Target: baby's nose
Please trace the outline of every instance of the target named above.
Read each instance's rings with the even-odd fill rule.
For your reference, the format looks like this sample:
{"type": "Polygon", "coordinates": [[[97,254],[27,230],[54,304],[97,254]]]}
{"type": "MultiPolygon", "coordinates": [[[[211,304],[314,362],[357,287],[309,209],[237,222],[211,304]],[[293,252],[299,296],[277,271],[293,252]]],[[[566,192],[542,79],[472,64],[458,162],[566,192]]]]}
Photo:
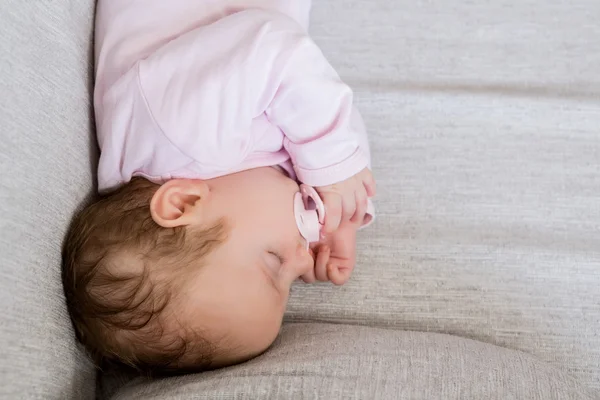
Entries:
{"type": "Polygon", "coordinates": [[[296,249],[295,268],[299,276],[304,274],[311,269],[314,268],[314,260],[310,252],[307,248],[305,243],[299,243],[296,249]]]}

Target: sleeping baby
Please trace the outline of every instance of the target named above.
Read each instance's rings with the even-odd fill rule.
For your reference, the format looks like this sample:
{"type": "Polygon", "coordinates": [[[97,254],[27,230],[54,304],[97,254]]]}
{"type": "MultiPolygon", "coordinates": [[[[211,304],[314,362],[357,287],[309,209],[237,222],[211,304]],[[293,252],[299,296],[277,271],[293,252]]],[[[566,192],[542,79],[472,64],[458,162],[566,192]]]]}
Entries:
{"type": "Polygon", "coordinates": [[[98,171],[100,198],[77,215],[68,234],[63,256],[63,277],[68,306],[79,338],[96,360],[122,363],[148,373],[177,373],[217,368],[247,360],[267,350],[279,332],[292,283],[299,278],[305,282],[328,281],[340,286],[348,281],[355,264],[356,231],[372,221],[375,183],[370,171],[369,148],[362,118],[353,106],[353,92],[343,82],[308,35],[309,0],[99,0],[96,10],[96,78],[94,100],[100,156],[98,171]]]}

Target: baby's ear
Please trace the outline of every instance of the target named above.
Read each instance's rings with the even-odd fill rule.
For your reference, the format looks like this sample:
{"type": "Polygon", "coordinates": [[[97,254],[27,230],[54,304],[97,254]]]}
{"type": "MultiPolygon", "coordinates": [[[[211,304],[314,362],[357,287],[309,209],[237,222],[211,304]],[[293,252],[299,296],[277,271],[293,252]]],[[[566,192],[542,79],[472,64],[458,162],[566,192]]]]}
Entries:
{"type": "Polygon", "coordinates": [[[210,194],[210,189],[205,181],[185,179],[172,179],[161,185],[152,198],[150,205],[150,209],[153,220],[159,225],[165,228],[171,228],[190,225],[200,223],[203,216],[202,209],[210,194]]]}

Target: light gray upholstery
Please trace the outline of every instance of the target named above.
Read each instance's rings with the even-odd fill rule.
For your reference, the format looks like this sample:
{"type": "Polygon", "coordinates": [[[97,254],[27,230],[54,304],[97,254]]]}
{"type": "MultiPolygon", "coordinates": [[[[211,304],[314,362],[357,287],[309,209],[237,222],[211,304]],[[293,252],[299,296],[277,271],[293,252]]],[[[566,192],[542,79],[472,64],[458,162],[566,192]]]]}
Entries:
{"type": "Polygon", "coordinates": [[[316,0],[313,7],[312,34],[345,79],[355,88],[357,101],[371,133],[374,167],[378,180],[378,221],[362,234],[359,247],[360,263],[350,283],[343,288],[298,285],[290,302],[289,321],[331,321],[412,330],[450,333],[528,352],[569,371],[600,391],[600,22],[600,2],[596,0],[402,1],[316,0]]]}
{"type": "Polygon", "coordinates": [[[314,324],[290,324],[285,327],[279,339],[268,353],[248,363],[222,371],[152,382],[139,379],[132,381],[115,396],[114,400],[153,399],[286,399],[410,399],[435,400],[458,399],[531,399],[542,400],[565,399],[592,399],[592,393],[577,383],[563,371],[553,368],[529,355],[482,343],[446,335],[419,333],[340,325],[314,324]]]}
{"type": "MultiPolygon", "coordinates": [[[[115,374],[103,380],[101,396],[108,398],[242,398],[573,399],[600,398],[600,23],[600,3],[596,0],[495,0],[485,1],[314,0],[312,34],[341,75],[356,90],[356,100],[371,133],[374,169],[378,180],[378,218],[374,226],[360,234],[359,265],[350,283],[338,289],[327,285],[295,285],[282,335],[272,350],[250,363],[221,371],[155,382],[115,374]],[[403,331],[440,332],[453,336],[403,331]]],[[[4,309],[0,322],[0,398],[86,399],[95,395],[95,372],[75,344],[60,285],[60,246],[70,217],[93,189],[94,146],[90,102],[93,0],[0,0],[0,303],[4,309]]]]}
{"type": "Polygon", "coordinates": [[[0,0],[0,256],[0,302],[2,309],[0,328],[0,397],[8,399],[93,399],[95,374],[91,365],[76,347],[64,300],[60,277],[60,247],[68,223],[74,211],[92,189],[93,146],[90,113],[91,43],[94,0],[63,1],[38,1],[0,0]]]}

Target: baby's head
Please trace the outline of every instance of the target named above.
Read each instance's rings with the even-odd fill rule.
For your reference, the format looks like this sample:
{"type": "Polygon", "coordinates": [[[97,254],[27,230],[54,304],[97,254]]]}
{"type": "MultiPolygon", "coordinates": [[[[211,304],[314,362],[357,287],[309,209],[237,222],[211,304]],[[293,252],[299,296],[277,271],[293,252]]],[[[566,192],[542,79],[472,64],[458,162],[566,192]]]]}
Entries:
{"type": "Polygon", "coordinates": [[[268,348],[278,334],[292,282],[312,269],[314,262],[296,225],[293,209],[293,199],[299,188],[297,183],[274,168],[259,168],[206,181],[175,179],[160,185],[138,178],[83,210],[76,218],[68,235],[63,256],[63,279],[68,306],[79,338],[97,359],[117,361],[150,373],[176,372],[209,369],[243,361],[259,354],[268,348]]]}

